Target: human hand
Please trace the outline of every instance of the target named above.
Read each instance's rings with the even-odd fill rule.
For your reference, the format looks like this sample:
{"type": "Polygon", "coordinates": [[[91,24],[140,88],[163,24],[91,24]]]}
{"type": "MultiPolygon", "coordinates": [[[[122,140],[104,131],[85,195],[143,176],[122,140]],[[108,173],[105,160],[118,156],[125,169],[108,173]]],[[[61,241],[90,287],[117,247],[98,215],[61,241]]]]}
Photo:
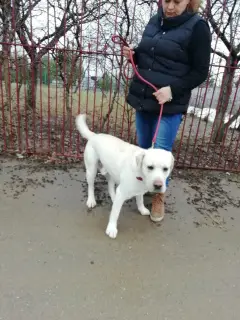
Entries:
{"type": "Polygon", "coordinates": [[[131,51],[132,55],[135,53],[132,48],[133,47],[128,46],[130,47],[124,46],[123,49],[123,56],[129,60],[130,58],[130,53],[131,51]]]}
{"type": "Polygon", "coordinates": [[[158,100],[159,104],[163,104],[172,100],[172,96],[171,87],[169,86],[165,87],[164,87],[160,89],[156,92],[153,93],[153,94],[156,98],[158,100]]]}

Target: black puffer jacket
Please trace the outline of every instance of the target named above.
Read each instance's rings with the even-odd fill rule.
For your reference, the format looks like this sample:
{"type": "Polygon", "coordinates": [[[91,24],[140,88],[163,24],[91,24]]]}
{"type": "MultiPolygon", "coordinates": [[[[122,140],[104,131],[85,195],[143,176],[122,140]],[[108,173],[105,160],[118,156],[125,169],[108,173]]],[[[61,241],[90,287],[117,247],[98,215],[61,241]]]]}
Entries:
{"type": "MultiPolygon", "coordinates": [[[[164,18],[161,6],[158,13],[151,18],[143,33],[141,41],[135,51],[135,61],[137,65],[139,73],[147,80],[152,83],[158,88],[170,86],[172,91],[173,97],[172,101],[164,104],[163,114],[186,113],[191,95],[191,90],[199,85],[206,80],[208,73],[211,48],[211,37],[208,25],[198,14],[185,12],[180,16],[168,18],[164,18]]],[[[153,112],[158,114],[160,106],[153,93],[153,89],[134,76],[130,86],[127,101],[132,107],[139,111],[153,112]]]]}

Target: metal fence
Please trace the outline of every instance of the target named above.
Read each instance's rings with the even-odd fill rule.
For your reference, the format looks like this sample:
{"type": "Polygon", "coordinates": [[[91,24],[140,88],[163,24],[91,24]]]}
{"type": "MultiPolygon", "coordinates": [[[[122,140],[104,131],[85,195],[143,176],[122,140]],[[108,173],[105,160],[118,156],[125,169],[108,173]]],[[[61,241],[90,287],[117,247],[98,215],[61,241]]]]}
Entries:
{"type": "MultiPolygon", "coordinates": [[[[125,99],[129,84],[124,77],[123,72],[124,59],[121,55],[120,48],[111,41],[112,34],[120,34],[127,38],[129,43],[137,44],[149,17],[157,11],[158,1],[132,0],[111,1],[101,0],[88,1],[66,0],[14,0],[2,2],[0,13],[0,127],[0,152],[54,157],[59,156],[81,158],[84,148],[84,142],[75,129],[74,116],[81,112],[89,114],[89,123],[94,131],[110,133],[132,143],[136,142],[134,112],[127,104],[125,99]]],[[[201,13],[209,22],[213,34],[211,66],[207,81],[193,91],[187,116],[184,117],[174,148],[177,167],[209,169],[228,171],[240,171],[240,98],[239,91],[240,29],[239,25],[240,4],[237,0],[209,1],[201,6],[201,13]]]]}

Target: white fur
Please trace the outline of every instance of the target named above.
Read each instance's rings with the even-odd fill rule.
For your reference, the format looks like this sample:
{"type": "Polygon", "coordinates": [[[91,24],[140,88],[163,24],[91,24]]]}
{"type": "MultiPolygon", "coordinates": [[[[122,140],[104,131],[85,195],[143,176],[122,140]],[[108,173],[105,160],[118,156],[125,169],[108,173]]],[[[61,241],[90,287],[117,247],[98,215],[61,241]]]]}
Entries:
{"type": "Polygon", "coordinates": [[[123,203],[128,199],[136,196],[136,202],[139,212],[143,215],[150,215],[149,210],[144,206],[143,195],[147,192],[159,192],[164,193],[166,190],[166,180],[173,168],[174,160],[172,153],[161,149],[150,149],[146,150],[134,145],[127,143],[116,137],[106,134],[96,134],[90,131],[86,123],[86,114],[81,114],[76,117],[76,126],[82,137],[88,140],[84,153],[84,161],[86,169],[86,175],[88,186],[88,193],[87,206],[92,209],[96,204],[94,192],[94,182],[100,162],[102,166],[101,172],[105,175],[108,180],[108,189],[112,202],[113,202],[106,233],[110,238],[116,238],[118,232],[117,225],[119,216],[123,203]],[[156,191],[156,184],[162,186],[156,191]],[[138,180],[137,177],[142,177],[142,181],[138,180]],[[117,187],[115,191],[115,184],[117,187]]]}

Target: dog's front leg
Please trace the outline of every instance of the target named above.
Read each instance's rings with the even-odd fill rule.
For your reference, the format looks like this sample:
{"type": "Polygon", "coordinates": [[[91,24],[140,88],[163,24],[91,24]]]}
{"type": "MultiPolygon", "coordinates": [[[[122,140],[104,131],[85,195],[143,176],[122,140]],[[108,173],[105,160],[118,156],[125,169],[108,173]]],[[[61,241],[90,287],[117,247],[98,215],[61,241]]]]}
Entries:
{"type": "Polygon", "coordinates": [[[109,177],[108,182],[108,188],[109,194],[111,198],[112,202],[114,202],[115,194],[115,183],[111,177],[109,177]]]}
{"type": "Polygon", "coordinates": [[[94,181],[96,174],[96,170],[92,172],[92,171],[88,170],[86,176],[87,174],[88,189],[88,193],[87,206],[90,210],[90,208],[94,208],[96,205],[95,195],[94,188],[94,181]]]}
{"type": "Polygon", "coordinates": [[[143,215],[150,215],[150,211],[146,208],[144,204],[144,200],[143,195],[138,195],[137,197],[136,195],[136,199],[137,207],[138,209],[142,216],[143,215]]]}
{"type": "Polygon", "coordinates": [[[106,234],[111,238],[116,238],[118,232],[117,228],[117,224],[120,212],[123,204],[126,199],[121,191],[121,190],[118,185],[116,192],[113,203],[109,219],[108,225],[106,230],[106,234]]]}

